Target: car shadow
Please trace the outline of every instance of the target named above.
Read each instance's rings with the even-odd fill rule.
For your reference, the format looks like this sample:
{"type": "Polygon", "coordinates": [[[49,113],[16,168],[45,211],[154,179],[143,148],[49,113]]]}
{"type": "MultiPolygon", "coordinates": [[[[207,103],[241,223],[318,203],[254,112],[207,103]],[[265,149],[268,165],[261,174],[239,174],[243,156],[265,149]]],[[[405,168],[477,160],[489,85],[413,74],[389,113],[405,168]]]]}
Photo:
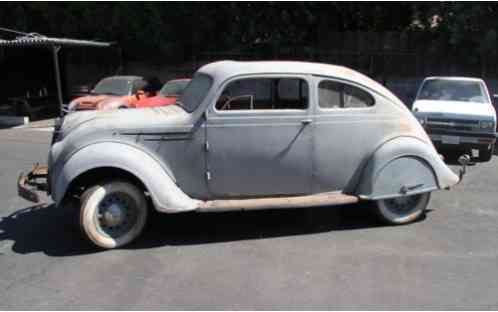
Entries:
{"type": "Polygon", "coordinates": [[[0,217],[0,245],[9,240],[13,242],[12,247],[13,252],[21,254],[26,254],[36,252],[43,252],[49,255],[56,256],[68,256],[95,252],[95,248],[88,244],[81,236],[76,226],[76,222],[75,218],[64,211],[55,208],[53,204],[50,205],[42,204],[21,209],[7,216],[0,217]]]}
{"type": "MultiPolygon", "coordinates": [[[[153,212],[146,230],[135,242],[125,247],[125,249],[144,249],[168,246],[195,245],[233,241],[313,234],[322,232],[356,230],[383,226],[371,212],[367,204],[363,204],[315,208],[214,213],[200,213],[164,214],[153,212]]],[[[50,256],[61,257],[102,252],[82,237],[77,226],[77,216],[61,209],[57,209],[52,205],[39,205],[18,210],[10,215],[0,218],[0,247],[4,241],[13,241],[12,251],[19,254],[27,254],[37,252],[42,252],[50,256]]]]}

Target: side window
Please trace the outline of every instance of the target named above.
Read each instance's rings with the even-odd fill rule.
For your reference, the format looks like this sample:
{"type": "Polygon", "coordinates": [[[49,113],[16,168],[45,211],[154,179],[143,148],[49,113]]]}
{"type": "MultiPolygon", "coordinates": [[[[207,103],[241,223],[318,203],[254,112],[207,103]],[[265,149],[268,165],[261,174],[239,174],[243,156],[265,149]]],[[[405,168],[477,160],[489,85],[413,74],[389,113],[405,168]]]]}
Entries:
{"type": "Polygon", "coordinates": [[[216,110],[248,110],[291,109],[306,109],[308,105],[308,86],[305,80],[297,78],[248,78],[231,82],[223,91],[216,104],[216,110]]]}
{"type": "Polygon", "coordinates": [[[324,80],[319,83],[318,89],[319,97],[319,106],[322,108],[363,108],[373,106],[375,103],[374,97],[367,92],[357,87],[339,82],[328,80],[324,80]]]}
{"type": "Polygon", "coordinates": [[[342,107],[342,85],[334,81],[324,80],[319,83],[318,89],[319,97],[319,106],[323,108],[338,108],[342,107]]]}

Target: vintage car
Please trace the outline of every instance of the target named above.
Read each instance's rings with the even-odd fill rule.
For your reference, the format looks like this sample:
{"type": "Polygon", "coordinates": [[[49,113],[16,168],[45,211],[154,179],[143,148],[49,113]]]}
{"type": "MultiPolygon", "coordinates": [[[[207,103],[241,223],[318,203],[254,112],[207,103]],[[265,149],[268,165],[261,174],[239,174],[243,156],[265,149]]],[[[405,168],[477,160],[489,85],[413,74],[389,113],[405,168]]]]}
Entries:
{"type": "Polygon", "coordinates": [[[461,77],[428,77],[422,82],[411,110],[423,126],[439,152],[449,157],[464,154],[472,155],[472,160],[478,162],[485,162],[490,160],[493,154],[496,137],[496,113],[485,83],[482,79],[461,77]]]}
{"type": "Polygon", "coordinates": [[[431,191],[449,188],[459,182],[459,176],[446,166],[418,121],[398,98],[378,83],[359,73],[345,67],[303,62],[246,62],[222,61],[206,65],[199,69],[175,105],[140,110],[94,111],[68,115],[57,125],[48,159],[48,168],[36,166],[28,175],[21,174],[17,184],[20,196],[35,202],[39,200],[36,186],[47,191],[61,210],[76,207],[83,233],[90,241],[103,248],[119,247],[133,241],[144,228],[148,214],[148,204],[159,212],[169,213],[312,207],[372,202],[381,219],[391,224],[409,223],[422,216],[429,202],[431,191]]]}
{"type": "Polygon", "coordinates": [[[135,108],[142,108],[162,106],[172,105],[176,103],[177,98],[181,95],[187,86],[191,79],[183,78],[181,79],[176,79],[168,81],[160,90],[156,96],[148,97],[141,99],[135,103],[135,108]]]}
{"type": "Polygon", "coordinates": [[[122,108],[127,108],[130,104],[127,102],[138,101],[141,97],[139,91],[142,90],[147,83],[143,77],[137,76],[112,76],[101,79],[88,95],[74,99],[69,103],[68,108],[69,112],[85,110],[108,110],[122,108]]]}

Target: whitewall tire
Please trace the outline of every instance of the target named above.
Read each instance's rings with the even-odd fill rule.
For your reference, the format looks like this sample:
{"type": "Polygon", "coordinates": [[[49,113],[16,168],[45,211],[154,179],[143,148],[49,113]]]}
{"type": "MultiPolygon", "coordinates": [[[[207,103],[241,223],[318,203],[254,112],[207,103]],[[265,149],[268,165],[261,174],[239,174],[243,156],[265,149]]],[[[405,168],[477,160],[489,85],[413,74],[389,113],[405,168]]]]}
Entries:
{"type": "Polygon", "coordinates": [[[130,183],[122,181],[111,181],[90,188],[85,191],[81,197],[80,218],[80,224],[83,234],[92,242],[100,247],[108,249],[120,247],[129,243],[138,237],[144,229],[146,223],[148,210],[144,193],[141,189],[130,183]]]}
{"type": "Polygon", "coordinates": [[[383,221],[390,224],[404,224],[412,222],[418,219],[424,215],[430,200],[430,192],[415,195],[403,196],[388,199],[378,200],[375,204],[376,212],[383,221]]]}

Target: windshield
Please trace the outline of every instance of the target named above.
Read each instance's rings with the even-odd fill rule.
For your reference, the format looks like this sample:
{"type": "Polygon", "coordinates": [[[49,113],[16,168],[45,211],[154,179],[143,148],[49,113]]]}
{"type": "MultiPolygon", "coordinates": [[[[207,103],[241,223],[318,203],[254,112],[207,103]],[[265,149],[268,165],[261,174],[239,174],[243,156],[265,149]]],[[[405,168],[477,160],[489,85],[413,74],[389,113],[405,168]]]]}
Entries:
{"type": "Polygon", "coordinates": [[[477,81],[451,80],[447,79],[431,79],[425,81],[417,97],[417,100],[431,100],[454,101],[469,102],[488,103],[488,99],[485,94],[482,84],[477,81]]]}
{"type": "Polygon", "coordinates": [[[161,96],[166,97],[180,96],[183,92],[184,90],[187,86],[190,81],[190,79],[186,80],[179,80],[167,82],[161,89],[159,93],[161,96]]]}
{"type": "Polygon", "coordinates": [[[114,95],[121,96],[128,95],[131,88],[132,82],[124,79],[119,79],[107,78],[100,81],[95,87],[92,91],[92,94],[101,95],[114,95]]]}
{"type": "Polygon", "coordinates": [[[176,103],[183,108],[188,112],[194,111],[200,104],[204,99],[211,87],[213,81],[211,77],[205,74],[196,74],[187,86],[183,93],[177,101],[176,103]]]}

